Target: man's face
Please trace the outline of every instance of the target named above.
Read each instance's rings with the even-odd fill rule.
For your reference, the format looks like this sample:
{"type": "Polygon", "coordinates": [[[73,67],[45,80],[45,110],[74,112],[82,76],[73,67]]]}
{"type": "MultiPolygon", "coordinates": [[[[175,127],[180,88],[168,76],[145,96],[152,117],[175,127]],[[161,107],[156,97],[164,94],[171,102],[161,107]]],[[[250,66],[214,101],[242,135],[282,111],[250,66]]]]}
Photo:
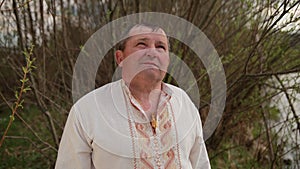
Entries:
{"type": "Polygon", "coordinates": [[[123,79],[129,82],[134,79],[142,79],[147,80],[162,81],[166,73],[169,62],[169,53],[168,40],[164,31],[160,29],[154,31],[150,28],[145,26],[137,26],[130,30],[129,35],[130,36],[127,40],[123,51],[119,50],[116,53],[116,59],[120,67],[122,67],[122,75],[123,79]]]}

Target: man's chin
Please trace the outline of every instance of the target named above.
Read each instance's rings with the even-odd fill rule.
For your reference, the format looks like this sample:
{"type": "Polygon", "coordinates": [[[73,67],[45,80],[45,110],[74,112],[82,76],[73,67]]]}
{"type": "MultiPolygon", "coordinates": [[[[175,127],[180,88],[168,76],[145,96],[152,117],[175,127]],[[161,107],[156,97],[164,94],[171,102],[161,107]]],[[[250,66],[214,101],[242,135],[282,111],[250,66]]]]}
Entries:
{"type": "Polygon", "coordinates": [[[149,80],[154,82],[158,82],[163,80],[164,76],[165,73],[158,69],[152,68],[148,69],[147,69],[141,72],[141,74],[144,78],[149,79],[149,80]]]}

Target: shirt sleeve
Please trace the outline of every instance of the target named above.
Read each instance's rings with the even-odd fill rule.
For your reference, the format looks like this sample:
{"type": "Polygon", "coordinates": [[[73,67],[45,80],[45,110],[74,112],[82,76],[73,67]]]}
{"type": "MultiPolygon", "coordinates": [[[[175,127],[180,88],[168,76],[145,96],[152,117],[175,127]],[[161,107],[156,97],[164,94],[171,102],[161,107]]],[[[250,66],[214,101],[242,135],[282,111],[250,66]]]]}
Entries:
{"type": "Polygon", "coordinates": [[[83,129],[77,114],[74,107],[73,107],[70,112],[64,129],[59,148],[58,153],[55,169],[90,169],[92,168],[92,164],[91,155],[92,151],[91,144],[91,140],[83,129]]]}
{"type": "Polygon", "coordinates": [[[197,118],[196,131],[197,132],[195,142],[193,146],[192,147],[189,158],[191,162],[192,166],[193,169],[209,169],[211,168],[209,159],[206,148],[205,143],[203,137],[202,123],[201,125],[200,115],[199,118],[197,118]]]}

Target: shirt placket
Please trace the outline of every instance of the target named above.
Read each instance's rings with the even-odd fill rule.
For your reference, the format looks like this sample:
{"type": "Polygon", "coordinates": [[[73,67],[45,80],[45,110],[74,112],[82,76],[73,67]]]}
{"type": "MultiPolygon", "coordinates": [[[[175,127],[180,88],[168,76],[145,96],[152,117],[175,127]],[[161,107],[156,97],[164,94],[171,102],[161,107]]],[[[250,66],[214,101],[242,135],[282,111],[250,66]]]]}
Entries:
{"type": "MultiPolygon", "coordinates": [[[[152,139],[150,139],[150,145],[152,145],[152,149],[154,153],[152,157],[153,157],[154,167],[156,169],[162,169],[163,167],[163,163],[161,151],[162,147],[160,139],[160,131],[158,126],[161,126],[160,121],[158,117],[163,111],[162,111],[166,105],[167,107],[167,102],[170,100],[171,96],[167,93],[163,91],[161,92],[163,92],[160,97],[159,101],[156,115],[155,119],[158,125],[155,129],[154,128],[155,132],[151,131],[152,135],[152,139]]],[[[125,91],[131,104],[130,104],[132,108],[134,107],[135,107],[137,111],[136,113],[142,113],[145,119],[149,122],[151,122],[150,121],[145,112],[142,108],[141,106],[131,94],[128,88],[127,89],[125,85],[125,91]]],[[[133,109],[131,109],[132,116],[134,112],[135,113],[133,110],[133,109]]],[[[151,126],[151,124],[150,123],[146,124],[151,126]]]]}

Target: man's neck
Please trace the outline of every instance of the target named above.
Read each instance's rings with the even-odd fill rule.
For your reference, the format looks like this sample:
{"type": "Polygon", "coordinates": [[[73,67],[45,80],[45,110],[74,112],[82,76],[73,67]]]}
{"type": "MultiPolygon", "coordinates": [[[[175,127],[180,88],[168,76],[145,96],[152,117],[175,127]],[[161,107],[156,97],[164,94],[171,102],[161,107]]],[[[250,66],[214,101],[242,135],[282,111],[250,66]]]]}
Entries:
{"type": "Polygon", "coordinates": [[[132,81],[128,86],[129,89],[131,93],[134,97],[141,105],[145,111],[149,113],[153,113],[156,112],[158,102],[159,102],[160,95],[161,93],[162,83],[161,81],[157,82],[137,81],[132,81]]]}

